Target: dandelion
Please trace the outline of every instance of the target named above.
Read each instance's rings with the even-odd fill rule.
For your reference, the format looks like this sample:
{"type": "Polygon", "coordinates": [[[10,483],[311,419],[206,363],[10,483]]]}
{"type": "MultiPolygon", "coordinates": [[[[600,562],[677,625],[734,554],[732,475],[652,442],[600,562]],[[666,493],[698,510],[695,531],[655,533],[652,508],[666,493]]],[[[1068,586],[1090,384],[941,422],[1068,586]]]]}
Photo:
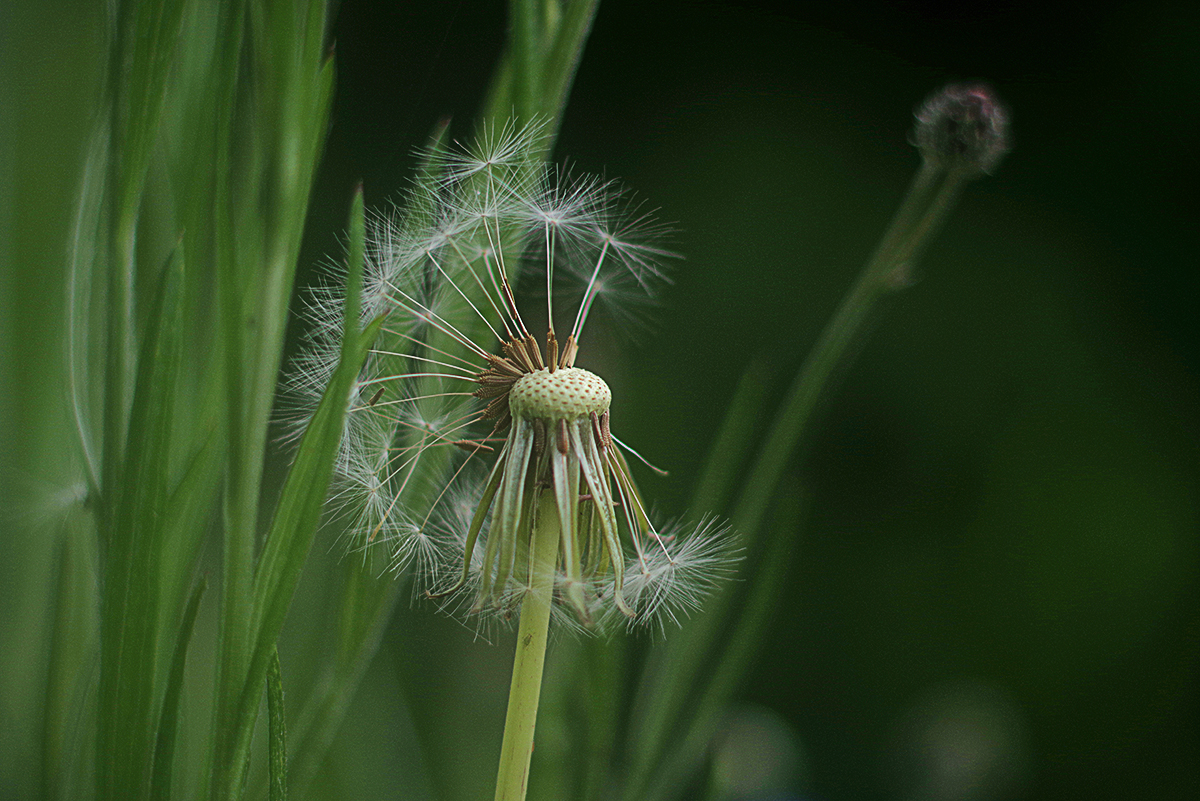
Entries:
{"type": "Polygon", "coordinates": [[[1008,111],[988,85],[980,83],[951,84],[928,96],[915,113],[916,120],[911,139],[926,159],[971,176],[991,173],[1011,148],[1008,111]]]}
{"type": "MultiPolygon", "coordinates": [[[[708,519],[685,537],[675,526],[656,528],[630,469],[629,458],[646,461],[611,432],[612,390],[600,376],[576,364],[588,321],[602,307],[619,320],[630,319],[631,300],[648,299],[664,277],[661,264],[670,254],[656,245],[657,224],[608,183],[547,168],[540,162],[541,133],[536,127],[488,129],[473,148],[430,153],[426,173],[401,208],[372,221],[362,302],[367,319],[384,318],[378,338],[353,393],[337,463],[339,480],[331,501],[344,514],[355,547],[365,552],[386,545],[394,570],[413,569],[429,597],[482,616],[521,613],[496,798],[523,798],[551,615],[594,629],[610,620],[661,624],[695,608],[728,563],[726,528],[708,519]],[[515,285],[524,277],[545,295],[544,319],[523,312],[515,285]]],[[[333,368],[339,322],[336,292],[317,292],[311,303],[315,335],[292,386],[310,405],[333,368]]]]}
{"type": "MultiPolygon", "coordinates": [[[[542,132],[535,127],[488,129],[473,147],[430,154],[426,180],[418,184],[401,207],[373,219],[369,236],[364,316],[385,318],[382,331],[353,395],[338,461],[338,485],[330,500],[344,514],[356,550],[387,546],[394,570],[414,567],[426,595],[477,614],[510,617],[537,584],[537,532],[555,530],[550,595],[575,623],[591,628],[613,619],[641,623],[673,618],[695,607],[723,566],[726,529],[708,520],[686,536],[675,527],[656,528],[630,469],[630,459],[646,462],[610,431],[611,390],[601,377],[575,364],[588,322],[599,309],[626,323],[664,280],[662,261],[672,255],[654,243],[662,229],[610,183],[543,166],[539,159],[542,132]],[[518,302],[517,284],[527,281],[546,297],[534,323],[518,302]],[[544,337],[531,333],[544,324],[544,337]]],[[[337,355],[338,305],[335,292],[318,292],[310,303],[315,340],[301,360],[292,388],[315,401],[337,355]]]]}

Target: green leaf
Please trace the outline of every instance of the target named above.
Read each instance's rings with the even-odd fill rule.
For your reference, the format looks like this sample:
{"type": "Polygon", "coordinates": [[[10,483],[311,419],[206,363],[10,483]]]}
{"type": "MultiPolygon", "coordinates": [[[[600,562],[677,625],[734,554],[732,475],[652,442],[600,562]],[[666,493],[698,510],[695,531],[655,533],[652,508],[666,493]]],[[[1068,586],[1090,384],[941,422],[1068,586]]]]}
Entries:
{"type": "Polygon", "coordinates": [[[767,385],[765,365],[756,361],[744,372],[734,393],[702,474],[692,498],[691,508],[705,510],[723,509],[735,488],[735,482],[742,474],[742,467],[754,441],[754,430],[762,412],[763,400],[767,385]]]}
{"type": "MultiPolygon", "coordinates": [[[[341,567],[340,598],[337,617],[338,647],[329,657],[323,671],[324,678],[305,702],[293,728],[293,750],[290,762],[290,779],[294,790],[303,796],[334,739],[356,690],[378,646],[398,600],[408,582],[400,578],[370,576],[360,565],[347,563],[341,567]]],[[[438,180],[433,170],[433,154],[443,151],[448,139],[449,119],[442,119],[434,128],[428,140],[427,155],[418,168],[416,181],[422,184],[438,180]]],[[[365,232],[355,228],[350,233],[351,248],[358,248],[357,243],[365,243],[365,232]]],[[[348,255],[348,265],[360,264],[363,260],[361,253],[355,250],[348,255]]],[[[365,222],[356,210],[350,218],[354,227],[365,222]]]]}
{"type": "Polygon", "coordinates": [[[609,782],[608,772],[612,764],[627,685],[624,669],[628,653],[628,640],[622,632],[607,639],[589,638],[583,642],[584,668],[581,672],[580,694],[586,707],[586,727],[585,750],[587,756],[583,779],[583,800],[603,798],[609,782]]]}
{"type": "Polygon", "coordinates": [[[164,0],[160,2],[142,2],[127,0],[118,4],[118,18],[112,66],[115,138],[114,145],[117,149],[119,174],[116,186],[119,217],[136,217],[144,178],[153,150],[164,101],[166,84],[187,4],[186,0],[164,0]]]}
{"type": "Polygon", "coordinates": [[[338,566],[342,577],[338,612],[335,618],[338,643],[325,668],[316,690],[307,698],[292,727],[293,746],[289,762],[289,780],[293,791],[300,797],[305,796],[340,728],[356,691],[382,640],[398,600],[410,586],[409,581],[387,574],[377,578],[355,561],[346,559],[338,566]]]}
{"type": "Polygon", "coordinates": [[[113,526],[117,489],[129,479],[122,472],[123,447],[127,436],[128,391],[132,369],[130,354],[133,349],[136,270],[135,249],[138,215],[147,171],[157,137],[167,79],[178,37],[186,0],[166,0],[162,2],[125,2],[118,5],[113,45],[111,49],[108,92],[110,97],[109,122],[111,126],[108,193],[109,203],[107,329],[105,369],[104,442],[101,484],[104,490],[101,513],[105,530],[113,526]]]}
{"type": "Polygon", "coordinates": [[[269,757],[268,764],[269,786],[269,801],[287,801],[287,762],[286,729],[283,688],[278,653],[276,648],[272,653],[266,677],[268,716],[269,757]]]}
{"type": "Polygon", "coordinates": [[[207,586],[207,580],[202,578],[193,591],[183,615],[167,680],[160,720],[149,796],[152,801],[169,801],[171,795],[175,750],[179,721],[179,707],[183,684],[186,657],[201,599],[207,586]]]}
{"type": "Polygon", "coordinates": [[[100,799],[141,799],[148,793],[156,728],[162,636],[161,617],[163,576],[171,567],[162,562],[163,528],[170,491],[174,402],[181,355],[180,287],[183,268],[182,244],[177,246],[163,272],[148,321],[131,409],[126,459],[106,561],[106,573],[102,605],[102,635],[97,764],[97,794],[100,799]]]}
{"type": "Polygon", "coordinates": [[[162,609],[160,624],[165,630],[175,626],[185,599],[205,537],[214,516],[224,454],[224,441],[214,429],[194,453],[185,468],[182,476],[170,494],[161,522],[162,542],[160,560],[163,566],[161,591],[162,609]]]}
{"type": "Polygon", "coordinates": [[[569,95],[600,0],[574,0],[567,4],[564,12],[554,28],[544,66],[543,95],[540,101],[541,112],[550,119],[556,132],[561,122],[569,95]]]}
{"type": "Polygon", "coordinates": [[[81,521],[78,526],[71,522],[59,548],[52,636],[43,713],[41,797],[50,801],[66,800],[84,795],[84,788],[77,784],[83,757],[79,744],[84,741],[86,713],[90,668],[95,664],[97,641],[94,615],[96,606],[95,547],[94,531],[81,521]]]}
{"type": "MultiPolygon", "coordinates": [[[[740,582],[728,582],[707,598],[702,610],[691,618],[660,647],[651,652],[643,669],[631,721],[628,748],[630,786],[640,792],[664,753],[681,735],[706,679],[705,669],[718,634],[725,630],[740,582]]],[[[722,509],[734,490],[734,484],[744,473],[743,464],[754,442],[752,433],[760,416],[765,384],[762,365],[753,364],[742,376],[710,454],[693,499],[693,507],[700,509],[722,509]]],[[[754,532],[738,528],[737,532],[743,542],[754,541],[754,532]]]]}
{"type": "Polygon", "coordinates": [[[521,123],[539,120],[547,121],[546,153],[552,151],[570,92],[595,15],[600,0],[575,0],[562,7],[557,1],[541,4],[524,0],[512,0],[509,4],[512,22],[505,50],[494,72],[480,120],[495,123],[516,116],[521,123]]]}
{"type": "MultiPolygon", "coordinates": [[[[340,362],[300,442],[297,455],[285,481],[254,576],[250,626],[251,658],[232,724],[235,728],[227,788],[242,787],[260,689],[265,679],[270,654],[276,642],[320,520],[339,445],[350,391],[382,323],[382,318],[372,322],[365,331],[358,333],[357,301],[361,288],[347,291],[345,356],[340,362]]],[[[350,262],[348,280],[361,285],[364,222],[361,192],[356,195],[351,216],[351,254],[357,254],[358,263],[350,262]]]]}
{"type": "Polygon", "coordinates": [[[544,27],[540,18],[543,5],[535,0],[509,0],[509,28],[508,49],[513,65],[513,86],[514,108],[519,121],[526,123],[539,117],[541,112],[542,58],[542,45],[544,38],[544,27]]]}
{"type": "MultiPolygon", "coordinates": [[[[227,71],[219,92],[223,109],[239,111],[238,117],[222,118],[218,159],[217,220],[218,269],[229,432],[231,442],[227,488],[218,720],[213,760],[215,798],[233,798],[242,792],[257,704],[247,699],[261,691],[266,665],[258,637],[263,622],[284,615],[307,548],[273,545],[271,531],[257,563],[270,565],[264,573],[255,566],[263,468],[268,426],[308,201],[326,131],[335,70],[324,49],[326,3],[286,0],[254,1],[227,18],[230,35],[240,39],[248,27],[246,63],[227,71]],[[244,128],[249,136],[233,136],[244,128]],[[251,88],[244,99],[239,89],[251,88]]],[[[328,483],[319,465],[304,480],[328,483]]],[[[242,48],[227,51],[232,64],[242,48]]],[[[312,510],[303,502],[300,515],[312,510]]],[[[311,531],[298,540],[311,540],[311,531]]]]}

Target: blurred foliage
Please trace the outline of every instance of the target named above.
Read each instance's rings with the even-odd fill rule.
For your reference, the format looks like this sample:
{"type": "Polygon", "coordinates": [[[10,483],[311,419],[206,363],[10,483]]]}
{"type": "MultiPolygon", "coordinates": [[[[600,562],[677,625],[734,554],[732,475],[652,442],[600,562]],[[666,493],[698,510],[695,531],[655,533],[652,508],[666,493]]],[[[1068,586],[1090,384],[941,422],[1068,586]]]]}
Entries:
{"type": "MultiPolygon", "coordinates": [[[[596,334],[605,375],[617,396],[613,423],[672,476],[648,480],[665,513],[682,513],[738,379],[751,362],[760,366],[764,396],[773,404],[881,233],[918,158],[905,141],[913,104],[947,79],[987,78],[1014,109],[1016,149],[993,179],[970,186],[912,287],[893,302],[825,411],[817,442],[793,467],[788,486],[810,499],[788,584],[738,713],[717,745],[713,785],[738,798],[746,783],[730,769],[759,728],[788,755],[784,782],[798,798],[1186,798],[1200,788],[1197,732],[1199,395],[1194,220],[1197,19],[1166,4],[1109,6],[1102,12],[1044,6],[968,9],[932,21],[929,7],[878,3],[789,11],[752,3],[646,4],[611,1],[601,7],[557,148],[586,170],[620,175],[678,225],[675,247],[687,256],[649,332],[596,334]]],[[[40,505],[70,459],[61,347],[67,234],[85,141],[100,96],[102,7],[78,1],[51,15],[33,1],[0,8],[0,504],[0,653],[0,797],[29,798],[35,786],[59,525],[40,505]]],[[[503,7],[343,2],[335,27],[339,72],[328,148],[314,194],[301,271],[336,253],[353,184],[362,177],[369,205],[393,197],[414,166],[409,154],[440,115],[455,116],[454,136],[465,137],[502,43],[503,7]]],[[[317,798],[485,798],[493,779],[510,654],[417,603],[398,612],[313,788],[317,798]]],[[[280,646],[287,685],[310,683],[336,613],[338,553],[318,540],[280,646]]],[[[588,645],[563,639],[548,657],[547,709],[571,709],[570,676],[555,676],[555,657],[588,645]]],[[[182,719],[207,720],[209,698],[185,699],[182,719]]],[[[214,631],[200,618],[192,648],[213,649],[214,631]]],[[[539,732],[539,748],[553,754],[553,724],[539,732]]]]}

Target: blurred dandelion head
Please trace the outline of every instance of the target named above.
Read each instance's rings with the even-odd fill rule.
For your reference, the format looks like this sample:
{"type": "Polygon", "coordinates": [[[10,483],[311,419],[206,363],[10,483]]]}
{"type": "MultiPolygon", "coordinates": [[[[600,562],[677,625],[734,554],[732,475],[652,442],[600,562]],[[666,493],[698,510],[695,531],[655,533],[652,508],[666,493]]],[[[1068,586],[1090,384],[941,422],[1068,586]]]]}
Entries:
{"type": "MultiPolygon", "coordinates": [[[[664,280],[663,261],[673,255],[656,244],[663,229],[610,183],[546,167],[540,160],[543,136],[539,127],[486,129],[472,147],[428,152],[426,175],[392,213],[377,216],[370,226],[363,315],[385,321],[350,402],[332,501],[347,522],[353,549],[387,547],[393,570],[413,569],[425,594],[452,608],[508,617],[529,590],[532,574],[530,540],[543,493],[550,493],[561,531],[554,596],[571,621],[588,626],[611,619],[644,622],[673,618],[697,604],[727,563],[726,529],[707,520],[688,535],[655,527],[629,468],[627,455],[642,458],[611,434],[609,415],[612,393],[602,377],[575,365],[588,320],[601,305],[620,322],[664,280]],[[543,336],[533,335],[519,300],[526,282],[545,295],[543,336]]],[[[334,291],[318,295],[311,304],[315,335],[292,383],[301,394],[315,400],[336,359],[339,305],[334,291]]]]}
{"type": "Polygon", "coordinates": [[[930,95],[915,112],[916,120],[911,138],[925,158],[968,175],[990,174],[1011,148],[1008,111],[990,87],[984,84],[951,84],[930,95]]]}

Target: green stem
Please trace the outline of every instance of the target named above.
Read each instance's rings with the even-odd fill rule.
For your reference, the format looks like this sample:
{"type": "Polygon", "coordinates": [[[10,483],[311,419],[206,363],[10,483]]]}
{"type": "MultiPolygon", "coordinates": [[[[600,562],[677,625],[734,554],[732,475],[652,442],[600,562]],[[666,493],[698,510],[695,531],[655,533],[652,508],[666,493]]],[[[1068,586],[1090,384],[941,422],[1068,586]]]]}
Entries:
{"type": "MultiPolygon", "coordinates": [[[[833,389],[835,371],[849,362],[854,344],[860,340],[881,300],[904,286],[923,245],[930,240],[954,204],[967,178],[962,172],[948,171],[934,162],[923,163],[879,245],[825,328],[796,376],[768,434],[732,517],[733,524],[746,538],[747,547],[754,543],[786,466],[812,433],[811,419],[820,402],[833,389]]],[[[693,619],[677,637],[670,639],[661,658],[654,660],[638,698],[645,711],[637,723],[628,798],[646,799],[651,771],[696,716],[684,706],[695,694],[699,675],[708,662],[701,655],[711,655],[718,636],[732,626],[733,604],[740,597],[729,589],[709,599],[703,615],[693,619]]]]}
{"type": "Polygon", "coordinates": [[[880,299],[907,284],[909,272],[922,246],[928,242],[956,201],[964,182],[963,175],[953,171],[948,173],[931,162],[925,162],[915,178],[906,197],[874,254],[822,333],[796,377],[765,444],[733,519],[741,531],[755,531],[758,527],[785,466],[811,429],[809,423],[820,399],[831,390],[831,373],[847,362],[851,347],[867,328],[866,324],[880,299]]]}
{"type": "Polygon", "coordinates": [[[515,109],[521,124],[527,124],[538,116],[540,109],[541,58],[542,39],[538,5],[534,0],[511,0],[510,9],[512,32],[509,40],[513,48],[515,109]]]}
{"type": "Polygon", "coordinates": [[[522,604],[516,649],[495,796],[496,801],[521,801],[525,800],[547,640],[560,535],[560,523],[553,492],[541,492],[531,544],[534,559],[529,591],[522,604]]]}

